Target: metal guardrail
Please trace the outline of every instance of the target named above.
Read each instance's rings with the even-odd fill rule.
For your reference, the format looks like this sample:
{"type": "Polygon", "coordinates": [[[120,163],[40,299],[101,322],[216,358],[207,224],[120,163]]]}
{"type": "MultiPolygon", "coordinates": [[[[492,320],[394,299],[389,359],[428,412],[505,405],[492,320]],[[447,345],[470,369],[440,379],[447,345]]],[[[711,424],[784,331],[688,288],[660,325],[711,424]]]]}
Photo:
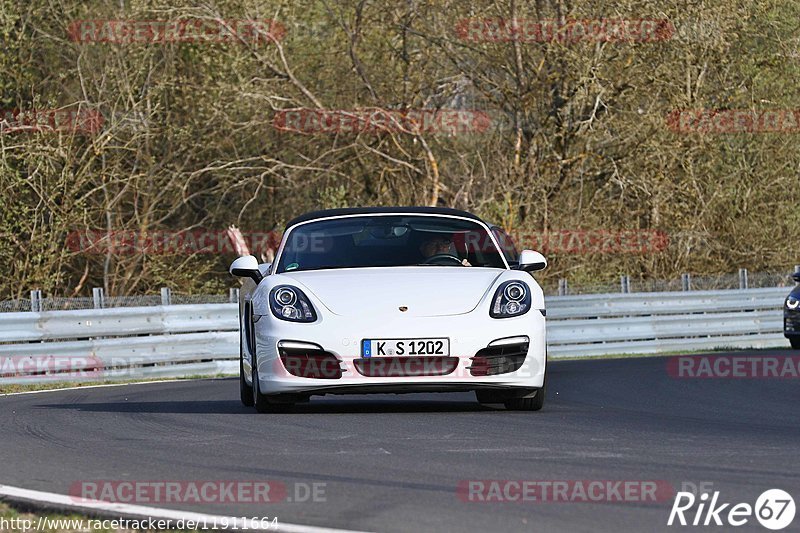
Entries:
{"type": "MultiPolygon", "coordinates": [[[[573,283],[564,278],[558,280],[545,278],[538,280],[547,296],[586,295],[590,294],[599,295],[618,293],[635,293],[750,289],[782,287],[793,287],[795,283],[789,271],[775,272],[752,272],[740,267],[738,274],[697,275],[683,274],[680,279],[636,279],[622,274],[618,283],[573,283]]],[[[106,296],[103,288],[92,288],[92,297],[63,297],[53,296],[45,297],[40,289],[31,290],[29,299],[0,300],[0,313],[52,311],[125,307],[153,307],[162,305],[223,303],[237,301],[239,288],[230,288],[228,296],[217,294],[195,295],[175,294],[167,287],[162,287],[159,295],[106,296]]],[[[794,272],[800,272],[800,265],[795,265],[794,272]]]]}
{"type": "Polygon", "coordinates": [[[758,348],[788,346],[788,342],[783,336],[782,304],[789,290],[784,287],[761,289],[565,296],[548,298],[548,350],[551,357],[573,357],[617,354],[670,352],[704,350],[720,348],[758,348]]]}
{"type": "MultiPolygon", "coordinates": [[[[11,313],[0,313],[0,383],[31,383],[47,381],[113,380],[134,378],[212,375],[237,372],[239,350],[237,304],[225,303],[11,313]]],[[[547,298],[549,355],[554,358],[633,353],[676,352],[724,348],[775,347],[788,345],[782,334],[782,305],[787,292],[785,287],[763,289],[561,296],[547,298]]]]}
{"type": "MultiPolygon", "coordinates": [[[[23,341],[50,341],[60,339],[77,339],[95,337],[167,334],[214,331],[233,331],[238,327],[237,304],[197,304],[185,305],[57,311],[10,313],[0,314],[0,343],[23,341]]],[[[4,347],[0,345],[0,354],[4,347]]]]}

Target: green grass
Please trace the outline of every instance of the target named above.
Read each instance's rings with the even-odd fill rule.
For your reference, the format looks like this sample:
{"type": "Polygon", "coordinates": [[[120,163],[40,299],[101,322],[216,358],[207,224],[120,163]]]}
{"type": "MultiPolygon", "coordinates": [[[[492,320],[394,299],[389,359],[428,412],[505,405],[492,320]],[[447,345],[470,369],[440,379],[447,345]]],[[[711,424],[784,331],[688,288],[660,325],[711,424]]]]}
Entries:
{"type": "Polygon", "coordinates": [[[75,514],[32,513],[28,512],[22,512],[5,503],[0,502],[0,531],[19,532],[21,533],[31,531],[44,531],[64,533],[69,532],[108,531],[119,531],[121,530],[86,528],[85,529],[71,528],[60,528],[44,527],[41,529],[36,530],[40,517],[45,517],[52,526],[52,521],[77,520],[84,520],[84,525],[88,525],[86,521],[88,517],[75,514]],[[24,529],[23,521],[29,521],[32,525],[30,529],[24,529]]]}
{"type": "Polygon", "coordinates": [[[685,351],[687,350],[653,353],[637,353],[609,354],[593,356],[549,356],[551,361],[614,359],[632,358],[655,357],[666,357],[682,355],[692,355],[713,354],[719,352],[732,352],[747,351],[764,352],[789,349],[789,345],[784,347],[762,348],[746,348],[724,347],[718,347],[711,349],[692,351],[685,351]]]}
{"type": "Polygon", "coordinates": [[[103,381],[70,382],[66,381],[55,381],[51,383],[14,384],[4,385],[0,385],[0,395],[22,392],[68,388],[76,388],[103,385],[124,385],[128,384],[178,380],[212,379],[228,377],[234,376],[230,374],[215,374],[217,375],[205,376],[197,375],[172,378],[154,378],[131,380],[103,381]]]}

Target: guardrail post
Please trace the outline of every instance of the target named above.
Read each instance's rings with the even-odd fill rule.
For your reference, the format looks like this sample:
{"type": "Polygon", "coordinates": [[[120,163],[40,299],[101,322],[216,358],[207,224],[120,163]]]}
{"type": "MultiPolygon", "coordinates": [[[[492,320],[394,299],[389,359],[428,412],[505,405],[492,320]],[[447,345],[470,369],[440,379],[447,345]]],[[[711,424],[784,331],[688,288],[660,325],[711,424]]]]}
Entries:
{"type": "Polygon", "coordinates": [[[30,291],[31,312],[42,312],[42,291],[39,289],[30,291]]]}
{"type": "Polygon", "coordinates": [[[104,292],[103,288],[92,288],[93,296],[93,304],[95,309],[100,309],[105,307],[104,292]]]}
{"type": "Polygon", "coordinates": [[[625,275],[621,275],[620,277],[621,287],[621,292],[626,294],[631,292],[630,289],[630,280],[629,276],[625,275]]]}
{"type": "Polygon", "coordinates": [[[682,274],[681,278],[682,282],[682,290],[685,291],[690,291],[691,289],[691,274],[687,273],[683,274],[682,274]]]}
{"type": "Polygon", "coordinates": [[[748,289],[748,272],[746,268],[740,268],[739,271],[739,288],[742,289],[748,289]]]}
{"type": "Polygon", "coordinates": [[[229,302],[232,303],[237,303],[239,299],[239,288],[230,288],[229,291],[229,302]]]}
{"type": "Polygon", "coordinates": [[[164,306],[171,305],[171,292],[170,288],[166,287],[162,287],[160,290],[161,298],[161,304],[164,306]]]}
{"type": "Polygon", "coordinates": [[[559,279],[558,292],[559,296],[563,296],[568,294],[568,284],[566,279],[559,279]]]}

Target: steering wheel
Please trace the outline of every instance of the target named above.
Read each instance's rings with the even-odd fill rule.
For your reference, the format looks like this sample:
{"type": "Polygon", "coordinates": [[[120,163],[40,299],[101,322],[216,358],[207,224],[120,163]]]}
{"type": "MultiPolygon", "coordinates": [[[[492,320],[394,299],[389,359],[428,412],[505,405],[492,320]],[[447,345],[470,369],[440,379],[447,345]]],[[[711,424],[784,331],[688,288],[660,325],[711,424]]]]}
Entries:
{"type": "Polygon", "coordinates": [[[426,259],[422,264],[445,265],[449,263],[456,265],[463,266],[461,259],[453,255],[445,253],[439,253],[441,254],[436,254],[426,259]]]}

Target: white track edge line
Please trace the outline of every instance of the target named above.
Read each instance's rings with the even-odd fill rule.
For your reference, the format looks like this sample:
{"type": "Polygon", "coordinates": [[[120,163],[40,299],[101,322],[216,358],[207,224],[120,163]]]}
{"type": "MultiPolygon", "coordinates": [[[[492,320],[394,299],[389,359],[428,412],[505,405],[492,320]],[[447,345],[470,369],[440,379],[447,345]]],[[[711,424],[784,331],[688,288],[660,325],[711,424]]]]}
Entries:
{"type": "Polygon", "coordinates": [[[223,519],[229,524],[237,524],[232,529],[258,529],[290,533],[358,533],[357,531],[301,525],[288,523],[281,523],[278,518],[277,528],[270,526],[262,529],[261,524],[241,523],[241,518],[193,512],[93,500],[85,500],[55,493],[32,490],[0,484],[0,500],[4,497],[17,501],[51,504],[77,511],[88,511],[101,512],[110,516],[114,513],[120,515],[144,518],[163,519],[191,521],[208,524],[221,524],[223,519]]]}

